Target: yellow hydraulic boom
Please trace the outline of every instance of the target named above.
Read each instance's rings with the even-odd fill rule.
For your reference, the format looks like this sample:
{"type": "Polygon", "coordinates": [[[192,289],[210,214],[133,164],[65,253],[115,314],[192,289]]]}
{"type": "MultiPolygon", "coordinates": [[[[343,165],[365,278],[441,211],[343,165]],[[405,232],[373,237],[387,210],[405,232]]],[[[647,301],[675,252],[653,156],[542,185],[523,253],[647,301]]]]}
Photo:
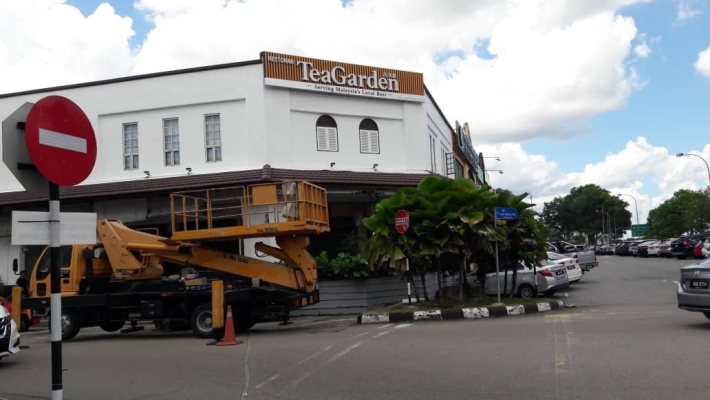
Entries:
{"type": "Polygon", "coordinates": [[[97,228],[101,242],[116,278],[131,280],[156,279],[163,275],[162,264],[166,262],[195,266],[255,279],[271,284],[310,293],[317,288],[317,274],[315,262],[306,249],[309,244],[308,234],[322,233],[329,230],[326,190],[303,181],[290,181],[278,183],[175,193],[171,195],[172,237],[168,238],[128,228],[119,221],[105,219],[98,221],[97,228]],[[285,262],[286,266],[227,252],[214,250],[193,242],[203,240],[226,240],[255,237],[274,237],[278,248],[259,242],[254,246],[256,250],[285,262]]]}

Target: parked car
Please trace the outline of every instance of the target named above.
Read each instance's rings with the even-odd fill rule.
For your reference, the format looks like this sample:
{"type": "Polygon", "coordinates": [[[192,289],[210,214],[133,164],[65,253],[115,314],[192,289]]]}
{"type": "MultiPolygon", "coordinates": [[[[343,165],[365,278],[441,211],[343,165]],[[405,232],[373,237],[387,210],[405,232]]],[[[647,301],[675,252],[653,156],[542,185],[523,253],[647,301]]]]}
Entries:
{"type": "Polygon", "coordinates": [[[579,266],[578,259],[570,257],[557,253],[551,252],[547,252],[548,258],[546,264],[560,264],[564,265],[567,269],[568,278],[570,283],[578,282],[583,276],[583,271],[579,266]]]}
{"type": "Polygon", "coordinates": [[[702,234],[698,234],[683,236],[678,238],[671,243],[671,255],[681,260],[690,257],[694,257],[694,246],[701,240],[710,238],[710,233],[704,233],[702,234]]]}
{"type": "Polygon", "coordinates": [[[708,250],[710,250],[710,241],[708,240],[703,240],[705,239],[698,241],[693,248],[693,254],[694,258],[698,259],[702,259],[707,258],[708,250]]]}
{"type": "Polygon", "coordinates": [[[710,259],[695,263],[685,266],[680,269],[680,282],[677,289],[677,296],[678,308],[693,312],[701,312],[710,320],[710,259]]]}
{"type": "Polygon", "coordinates": [[[20,334],[9,310],[7,310],[4,306],[0,305],[0,360],[11,355],[19,353],[20,349],[20,334]]]}
{"type": "MultiPolygon", "coordinates": [[[[508,269],[508,277],[506,286],[508,293],[514,293],[519,297],[525,299],[530,299],[541,293],[547,296],[553,295],[556,291],[569,286],[569,281],[566,268],[561,264],[539,265],[535,266],[518,263],[517,268],[516,288],[512,288],[512,271],[508,269]],[[535,289],[537,285],[537,293],[535,289]]],[[[497,287],[503,294],[504,271],[486,274],[485,291],[487,295],[493,295],[497,294],[497,287]]]]}
{"type": "Polygon", "coordinates": [[[663,257],[670,258],[671,256],[671,244],[675,239],[670,238],[672,239],[666,239],[662,241],[661,241],[659,249],[659,254],[658,252],[659,257],[663,257]]]}
{"type": "Polygon", "coordinates": [[[577,246],[584,247],[580,245],[575,245],[561,241],[549,243],[547,251],[554,252],[578,259],[579,265],[581,269],[587,271],[598,266],[599,265],[594,250],[580,250],[577,246]]]}
{"type": "MultiPolygon", "coordinates": [[[[652,255],[651,247],[655,245],[659,242],[657,239],[650,239],[640,243],[637,247],[637,255],[640,257],[647,257],[651,255],[652,255]]],[[[658,254],[657,253],[657,246],[654,255],[658,254]]]]}
{"type": "MultiPolygon", "coordinates": [[[[41,322],[41,318],[38,316],[32,316],[31,310],[27,309],[22,309],[21,314],[20,332],[24,332],[28,330],[31,326],[39,324],[41,322]]],[[[0,306],[4,306],[8,311],[12,312],[12,304],[6,299],[0,296],[0,306]]]]}

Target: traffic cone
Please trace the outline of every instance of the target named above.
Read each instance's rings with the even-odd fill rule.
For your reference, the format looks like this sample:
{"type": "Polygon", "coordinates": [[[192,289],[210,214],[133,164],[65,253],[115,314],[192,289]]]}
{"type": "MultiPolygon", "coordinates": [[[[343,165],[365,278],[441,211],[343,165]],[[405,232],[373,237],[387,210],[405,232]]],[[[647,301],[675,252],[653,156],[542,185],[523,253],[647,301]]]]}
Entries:
{"type": "Polygon", "coordinates": [[[243,343],[243,341],[237,339],[236,337],[233,318],[231,305],[228,305],[226,318],[225,321],[225,331],[223,339],[216,344],[218,346],[223,346],[238,345],[243,343]]]}

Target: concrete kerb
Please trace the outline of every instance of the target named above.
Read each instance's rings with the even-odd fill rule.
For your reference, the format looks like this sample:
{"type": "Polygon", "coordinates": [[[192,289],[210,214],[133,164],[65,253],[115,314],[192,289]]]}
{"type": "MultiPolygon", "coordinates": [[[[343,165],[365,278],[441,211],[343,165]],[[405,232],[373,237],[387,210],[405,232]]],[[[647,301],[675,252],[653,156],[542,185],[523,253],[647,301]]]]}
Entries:
{"type": "Polygon", "coordinates": [[[564,301],[559,300],[557,301],[525,304],[508,306],[503,305],[477,308],[464,308],[444,309],[421,311],[410,311],[387,313],[364,313],[358,316],[357,324],[412,322],[418,321],[437,320],[478,319],[493,317],[516,316],[527,314],[542,313],[561,309],[565,307],[564,301]]]}

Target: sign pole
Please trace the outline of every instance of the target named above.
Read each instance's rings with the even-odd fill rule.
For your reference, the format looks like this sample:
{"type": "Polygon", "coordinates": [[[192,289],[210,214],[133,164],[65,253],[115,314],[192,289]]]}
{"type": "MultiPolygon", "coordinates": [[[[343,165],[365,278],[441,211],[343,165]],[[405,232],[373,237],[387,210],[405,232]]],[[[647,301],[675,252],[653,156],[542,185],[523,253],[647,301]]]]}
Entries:
{"type": "Polygon", "coordinates": [[[406,267],[407,281],[408,301],[410,305],[412,303],[411,290],[411,275],[409,267],[409,259],[407,256],[406,261],[406,267]]]}
{"type": "Polygon", "coordinates": [[[52,400],[62,400],[63,396],[62,381],[62,340],[61,317],[62,313],[60,251],[61,253],[60,240],[60,202],[59,185],[50,182],[49,187],[49,220],[51,275],[50,281],[51,291],[51,301],[50,305],[51,315],[50,327],[51,333],[52,398],[52,400]]]}
{"type": "MultiPolygon", "coordinates": [[[[497,296],[498,302],[500,305],[501,301],[500,294],[500,290],[499,259],[498,242],[497,239],[495,243],[496,259],[496,267],[497,289],[497,296]]],[[[494,225],[497,229],[497,216],[495,216],[494,219],[494,225]]]]}

